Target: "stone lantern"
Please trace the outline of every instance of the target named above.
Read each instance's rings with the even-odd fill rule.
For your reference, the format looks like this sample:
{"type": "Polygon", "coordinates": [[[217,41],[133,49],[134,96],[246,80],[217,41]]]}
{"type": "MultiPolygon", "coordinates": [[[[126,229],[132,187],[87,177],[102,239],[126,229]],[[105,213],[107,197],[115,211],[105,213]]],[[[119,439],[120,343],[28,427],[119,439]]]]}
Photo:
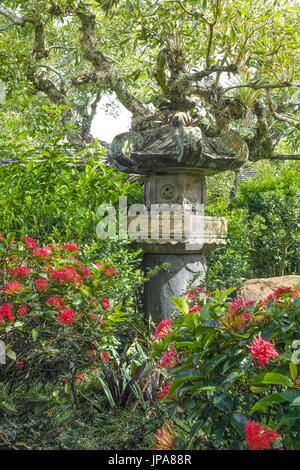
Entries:
{"type": "Polygon", "coordinates": [[[248,148],[242,138],[232,132],[210,136],[199,127],[193,127],[187,113],[176,112],[163,121],[156,116],[147,117],[138,122],[132,130],[115,137],[109,149],[109,162],[115,169],[132,174],[145,175],[144,204],[147,210],[139,237],[136,242],[144,250],[144,267],[150,269],[167,262],[170,268],[159,272],[145,285],[144,298],[145,314],[151,316],[156,322],[169,316],[175,307],[171,298],[182,296],[190,286],[195,287],[204,281],[207,271],[205,254],[220,245],[226,245],[227,225],[226,218],[204,216],[203,210],[206,199],[206,187],[205,176],[228,170],[235,170],[244,164],[248,155],[248,148]],[[178,208],[183,208],[184,218],[177,212],[178,208]],[[170,230],[163,233],[164,221],[170,230]],[[196,231],[192,229],[192,224],[196,225],[196,231]],[[153,232],[154,218],[156,226],[153,232]],[[156,209],[158,214],[155,219],[156,209]]]}

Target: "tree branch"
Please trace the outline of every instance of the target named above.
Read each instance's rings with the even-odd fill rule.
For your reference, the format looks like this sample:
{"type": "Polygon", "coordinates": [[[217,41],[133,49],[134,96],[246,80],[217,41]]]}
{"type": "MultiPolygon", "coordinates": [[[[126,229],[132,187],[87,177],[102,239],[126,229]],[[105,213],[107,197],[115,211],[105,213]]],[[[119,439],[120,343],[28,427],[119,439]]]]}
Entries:
{"type": "Polygon", "coordinates": [[[285,122],[298,129],[299,131],[300,129],[300,121],[297,121],[287,116],[282,115],[277,113],[274,109],[271,94],[269,90],[268,92],[268,103],[270,112],[273,118],[277,120],[278,121],[285,122]]]}
{"type": "Polygon", "coordinates": [[[297,83],[283,82],[275,84],[253,82],[255,83],[252,83],[237,85],[225,88],[224,93],[233,89],[244,88],[251,88],[255,90],[264,89],[272,89],[290,87],[296,87],[300,88],[300,84],[297,83]]]}
{"type": "Polygon", "coordinates": [[[234,73],[234,74],[238,72],[238,69],[236,65],[231,64],[227,66],[223,65],[219,65],[213,66],[207,69],[187,75],[186,78],[191,81],[199,81],[208,76],[212,74],[217,72],[220,73],[224,72],[229,73],[234,73]]]}
{"type": "Polygon", "coordinates": [[[117,72],[114,67],[110,64],[102,53],[97,47],[97,40],[95,32],[96,24],[95,15],[86,9],[78,9],[76,13],[81,22],[82,28],[81,26],[82,36],[80,42],[83,55],[94,67],[97,72],[104,72],[105,81],[112,91],[114,91],[122,104],[135,115],[144,115],[150,113],[150,109],[144,105],[131,94],[128,89],[125,81],[117,72]]]}
{"type": "Polygon", "coordinates": [[[268,155],[260,157],[253,158],[253,156],[249,155],[249,160],[254,161],[266,159],[271,160],[300,160],[300,155],[294,154],[274,154],[272,155],[268,155]]]}
{"type": "Polygon", "coordinates": [[[32,24],[34,24],[36,20],[34,18],[26,16],[21,16],[14,13],[10,10],[5,7],[1,6],[0,7],[0,14],[1,14],[10,20],[13,24],[17,25],[24,26],[26,22],[28,22],[32,24]]]}

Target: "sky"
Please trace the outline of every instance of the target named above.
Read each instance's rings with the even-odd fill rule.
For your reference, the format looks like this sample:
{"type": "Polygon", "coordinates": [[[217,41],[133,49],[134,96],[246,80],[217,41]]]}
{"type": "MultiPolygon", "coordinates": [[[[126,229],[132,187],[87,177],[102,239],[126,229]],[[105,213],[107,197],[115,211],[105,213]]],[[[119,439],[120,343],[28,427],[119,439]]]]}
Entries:
{"type": "Polygon", "coordinates": [[[97,107],[97,111],[91,126],[91,132],[94,137],[104,141],[110,143],[116,135],[128,131],[131,124],[131,114],[123,105],[112,98],[104,96],[99,103],[97,107]]]}

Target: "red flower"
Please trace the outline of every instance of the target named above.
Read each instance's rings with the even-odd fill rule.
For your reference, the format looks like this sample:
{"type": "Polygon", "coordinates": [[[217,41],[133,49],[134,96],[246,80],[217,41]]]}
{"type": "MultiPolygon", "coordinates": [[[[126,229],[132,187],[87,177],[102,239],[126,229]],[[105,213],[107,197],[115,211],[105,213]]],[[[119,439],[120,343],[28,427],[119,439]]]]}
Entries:
{"type": "Polygon", "coordinates": [[[172,320],[170,318],[166,318],[168,319],[165,319],[159,323],[155,330],[155,338],[158,339],[163,339],[170,333],[171,329],[172,320]]]}
{"type": "Polygon", "coordinates": [[[43,290],[47,289],[48,285],[46,281],[41,279],[39,279],[35,281],[36,283],[36,288],[39,290],[43,290]]]}
{"type": "Polygon", "coordinates": [[[24,304],[23,303],[22,307],[17,310],[17,312],[21,317],[27,313],[28,309],[28,307],[24,304]]]}
{"type": "Polygon", "coordinates": [[[170,370],[174,368],[179,365],[178,357],[177,356],[177,352],[175,348],[176,347],[171,347],[169,351],[163,354],[161,359],[161,367],[170,370]]]}
{"type": "Polygon", "coordinates": [[[116,277],[117,273],[116,275],[116,271],[115,268],[111,267],[110,267],[106,269],[104,273],[106,276],[115,277],[116,277]]]}
{"type": "MultiPolygon", "coordinates": [[[[158,443],[154,442],[155,446],[155,450],[170,450],[175,447],[176,443],[176,434],[169,424],[165,421],[166,428],[164,425],[161,430],[160,428],[157,432],[157,433],[158,434],[153,436],[158,440],[158,443]]],[[[173,421],[171,424],[173,425],[173,421]]]]}
{"type": "Polygon", "coordinates": [[[74,312],[70,309],[66,309],[65,311],[61,313],[57,319],[57,320],[61,322],[61,324],[72,324],[74,323],[74,319],[73,317],[75,316],[74,312]]]}
{"type": "Polygon", "coordinates": [[[14,281],[14,282],[6,284],[6,285],[3,290],[6,295],[13,295],[16,293],[20,293],[23,289],[24,286],[19,282],[18,281],[14,281]]]}
{"type": "Polygon", "coordinates": [[[278,352],[274,348],[274,338],[272,344],[262,339],[260,334],[257,338],[254,336],[252,346],[246,345],[252,355],[253,362],[257,361],[263,368],[265,364],[268,364],[270,359],[275,359],[276,356],[279,356],[278,352]]]}
{"type": "Polygon", "coordinates": [[[63,244],[62,249],[65,253],[66,251],[70,252],[79,252],[80,250],[80,248],[75,244],[71,242],[68,242],[63,244]]]}
{"type": "Polygon", "coordinates": [[[22,267],[17,267],[13,268],[10,272],[11,277],[15,278],[18,277],[24,277],[29,275],[30,271],[30,269],[29,268],[25,266],[20,266],[22,267]]]}
{"type": "Polygon", "coordinates": [[[0,235],[0,239],[3,238],[3,234],[1,232],[0,235]]]}
{"type": "Polygon", "coordinates": [[[253,421],[248,421],[245,428],[246,437],[246,441],[249,446],[252,450],[262,450],[271,448],[270,442],[276,442],[277,438],[280,438],[281,436],[276,434],[276,429],[270,432],[267,426],[265,429],[257,423],[253,421]]]}
{"type": "Polygon", "coordinates": [[[201,307],[198,305],[190,309],[188,314],[189,314],[197,312],[200,317],[201,307]]]}
{"type": "Polygon", "coordinates": [[[84,267],[82,267],[81,270],[81,274],[88,277],[94,277],[90,270],[88,268],[84,267]]]}
{"type": "Polygon", "coordinates": [[[64,385],[66,385],[69,381],[69,379],[68,378],[64,378],[63,381],[64,385]]]}
{"type": "Polygon", "coordinates": [[[4,319],[4,317],[7,317],[7,320],[11,322],[14,320],[13,316],[11,312],[11,309],[12,305],[10,302],[6,302],[0,309],[0,324],[4,319]]]}
{"type": "Polygon", "coordinates": [[[291,298],[300,297],[300,287],[298,287],[298,289],[297,287],[293,293],[292,292],[291,298]]]}
{"type": "Polygon", "coordinates": [[[27,236],[26,235],[24,240],[27,247],[31,249],[35,249],[36,247],[36,242],[31,238],[27,236]]]}
{"type": "Polygon", "coordinates": [[[51,296],[47,301],[47,303],[51,304],[55,310],[59,311],[65,308],[65,306],[64,302],[62,298],[58,296],[51,296]]]}
{"type": "Polygon", "coordinates": [[[159,395],[158,393],[158,399],[161,400],[166,397],[166,396],[168,393],[169,389],[171,386],[171,384],[164,386],[161,391],[159,395]]]}
{"type": "Polygon", "coordinates": [[[77,273],[73,267],[65,264],[64,268],[55,270],[54,271],[50,273],[50,278],[54,278],[58,279],[60,283],[62,283],[66,281],[72,280],[75,285],[82,284],[83,282],[82,277],[79,275],[77,273]]]}
{"type": "Polygon", "coordinates": [[[107,353],[103,352],[102,353],[101,362],[109,362],[109,357],[107,353]]]}
{"type": "Polygon", "coordinates": [[[77,379],[78,380],[82,382],[84,382],[85,374],[83,373],[81,374],[76,377],[77,379]]]}
{"type": "Polygon", "coordinates": [[[109,299],[105,298],[106,299],[101,299],[100,301],[103,308],[103,309],[107,309],[110,310],[110,304],[109,299]]]}
{"type": "Polygon", "coordinates": [[[50,254],[52,254],[52,252],[48,250],[46,250],[42,248],[36,248],[32,251],[31,255],[40,259],[44,260],[48,259],[50,254]]]}

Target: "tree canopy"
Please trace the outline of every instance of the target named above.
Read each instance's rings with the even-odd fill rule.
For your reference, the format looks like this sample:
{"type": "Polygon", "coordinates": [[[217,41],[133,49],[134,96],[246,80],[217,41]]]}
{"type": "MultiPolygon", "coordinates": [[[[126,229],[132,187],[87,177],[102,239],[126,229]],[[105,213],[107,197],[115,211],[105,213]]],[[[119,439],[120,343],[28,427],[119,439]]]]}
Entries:
{"type": "Polygon", "coordinates": [[[133,124],[145,116],[158,115],[162,119],[178,111],[187,113],[191,125],[198,126],[211,136],[231,130],[241,134],[249,147],[249,160],[270,159],[299,159],[299,105],[300,101],[299,42],[300,9],[297,2],[280,0],[201,0],[28,0],[3,0],[0,7],[0,64],[2,92],[7,97],[0,104],[2,116],[7,120],[12,112],[23,112],[29,127],[43,115],[41,104],[54,103],[61,111],[61,121],[67,128],[69,142],[80,149],[93,140],[89,130],[99,102],[105,93],[115,93],[116,97],[133,115],[133,124]]]}

